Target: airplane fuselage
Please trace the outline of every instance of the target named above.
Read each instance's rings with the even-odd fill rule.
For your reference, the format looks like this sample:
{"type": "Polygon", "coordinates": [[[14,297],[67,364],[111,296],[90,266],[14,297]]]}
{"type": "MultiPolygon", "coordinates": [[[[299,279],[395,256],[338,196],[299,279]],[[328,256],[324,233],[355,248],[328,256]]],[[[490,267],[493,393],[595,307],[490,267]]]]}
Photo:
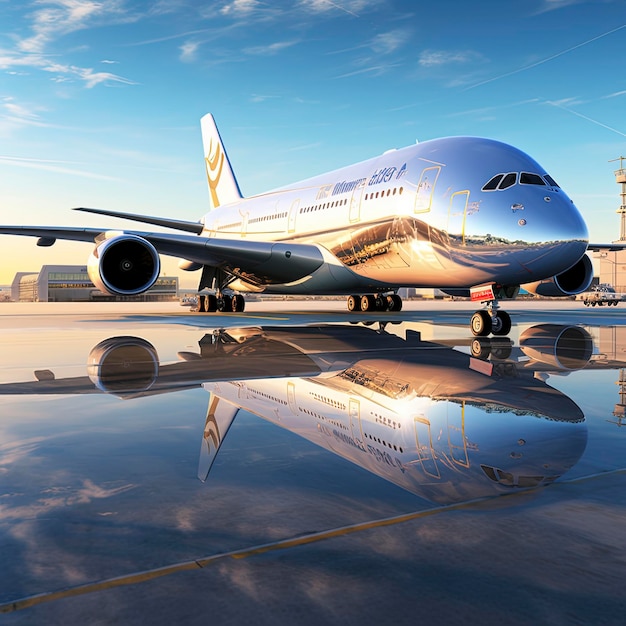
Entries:
{"type": "MultiPolygon", "coordinates": [[[[459,288],[490,282],[516,286],[557,275],[571,267],[584,255],[588,241],[587,226],[572,201],[531,157],[508,145],[488,139],[457,137],[434,140],[386,153],[378,157],[258,196],[248,197],[217,208],[205,215],[203,237],[317,244],[326,263],[312,275],[291,284],[267,285],[263,290],[285,293],[349,293],[355,290],[395,288],[399,286],[459,288]]],[[[259,291],[259,285],[246,284],[245,278],[234,283],[235,289],[259,291]]]]}

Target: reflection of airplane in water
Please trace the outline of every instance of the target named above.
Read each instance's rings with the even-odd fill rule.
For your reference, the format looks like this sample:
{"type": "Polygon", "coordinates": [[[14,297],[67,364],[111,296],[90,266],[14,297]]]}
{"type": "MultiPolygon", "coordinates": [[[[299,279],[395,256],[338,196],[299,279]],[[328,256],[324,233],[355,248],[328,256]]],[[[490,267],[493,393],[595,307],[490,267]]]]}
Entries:
{"type": "Polygon", "coordinates": [[[541,325],[523,332],[518,349],[494,337],[491,360],[483,360],[438,343],[422,341],[418,332],[408,330],[405,337],[361,326],[294,327],[225,329],[203,336],[199,343],[200,352],[179,352],[180,362],[161,365],[153,345],[135,336],[110,338],[97,345],[88,356],[88,376],[56,380],[51,370],[36,371],[37,382],[0,384],[0,394],[108,393],[130,398],[203,386],[211,393],[198,474],[204,480],[239,409],[245,409],[291,431],[412,492],[436,502],[452,502],[550,483],[574,465],[585,450],[587,433],[582,411],[570,398],[548,385],[538,372],[567,371],[587,366],[592,353],[591,336],[581,328],[541,325]],[[526,360],[510,358],[507,352],[522,351],[526,360]]]}

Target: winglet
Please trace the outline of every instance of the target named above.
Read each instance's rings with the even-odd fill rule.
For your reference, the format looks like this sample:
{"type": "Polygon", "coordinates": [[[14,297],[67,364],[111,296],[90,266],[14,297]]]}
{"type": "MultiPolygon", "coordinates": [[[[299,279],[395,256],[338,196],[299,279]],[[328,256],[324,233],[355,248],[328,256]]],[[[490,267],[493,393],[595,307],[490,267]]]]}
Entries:
{"type": "Polygon", "coordinates": [[[211,209],[239,200],[242,196],[236,179],[214,119],[211,114],[206,114],[201,120],[202,137],[207,176],[210,194],[211,209]]]}

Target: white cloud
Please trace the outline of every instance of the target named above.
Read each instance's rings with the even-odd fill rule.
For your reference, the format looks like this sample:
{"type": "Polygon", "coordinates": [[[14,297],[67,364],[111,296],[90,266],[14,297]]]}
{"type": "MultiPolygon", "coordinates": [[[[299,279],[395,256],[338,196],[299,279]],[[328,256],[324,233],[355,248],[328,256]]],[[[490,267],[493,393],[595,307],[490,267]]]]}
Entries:
{"type": "Polygon", "coordinates": [[[603,99],[607,99],[621,96],[626,95],[626,90],[620,90],[622,91],[615,92],[607,95],[603,97],[603,99]]]}
{"type": "Polygon", "coordinates": [[[580,4],[586,0],[543,0],[542,5],[537,12],[539,13],[543,13],[564,8],[571,5],[580,4]]]}
{"type": "Polygon", "coordinates": [[[264,46],[259,46],[247,48],[243,51],[247,54],[258,56],[268,56],[277,54],[283,50],[292,47],[298,43],[295,41],[288,41],[284,42],[277,42],[264,46]]]}
{"type": "Polygon", "coordinates": [[[438,67],[451,64],[463,64],[477,61],[482,58],[480,54],[472,51],[459,51],[455,52],[449,51],[440,51],[426,50],[421,53],[418,60],[420,66],[425,67],[438,67]]]}
{"type": "Polygon", "coordinates": [[[262,6],[258,0],[234,0],[232,3],[224,5],[221,10],[222,15],[243,14],[249,14],[262,6]]]}
{"type": "MultiPolygon", "coordinates": [[[[37,9],[27,16],[30,20],[32,34],[24,38],[16,38],[15,50],[0,50],[0,69],[12,69],[16,67],[25,67],[58,74],[54,81],[63,82],[71,78],[82,80],[87,88],[91,88],[98,84],[109,82],[117,82],[127,84],[136,84],[130,80],[107,72],[96,72],[91,68],[86,68],[50,60],[49,48],[65,35],[80,30],[131,19],[124,10],[123,0],[109,0],[102,2],[91,0],[36,0],[34,5],[37,9]]],[[[103,63],[112,63],[112,61],[103,61],[103,63]]]]}
{"type": "Polygon", "coordinates": [[[379,34],[371,41],[371,46],[374,51],[380,54],[391,54],[406,43],[410,37],[410,31],[399,29],[379,34]]]}
{"type": "Polygon", "coordinates": [[[118,14],[120,9],[120,2],[113,0],[106,3],[89,0],[38,0],[35,4],[44,7],[31,14],[33,35],[27,39],[23,39],[18,42],[18,47],[22,52],[37,53],[43,52],[46,44],[60,36],[88,27],[92,18],[100,17],[110,13],[118,14]]]}
{"type": "Polygon", "coordinates": [[[351,15],[355,17],[359,17],[361,13],[371,8],[380,5],[382,0],[300,0],[300,6],[305,9],[313,12],[320,13],[332,11],[336,12],[338,10],[351,15]]]}
{"type": "Polygon", "coordinates": [[[178,48],[181,52],[180,57],[179,57],[181,61],[188,62],[192,61],[196,59],[196,54],[199,48],[200,43],[191,41],[183,44],[178,48]]]}

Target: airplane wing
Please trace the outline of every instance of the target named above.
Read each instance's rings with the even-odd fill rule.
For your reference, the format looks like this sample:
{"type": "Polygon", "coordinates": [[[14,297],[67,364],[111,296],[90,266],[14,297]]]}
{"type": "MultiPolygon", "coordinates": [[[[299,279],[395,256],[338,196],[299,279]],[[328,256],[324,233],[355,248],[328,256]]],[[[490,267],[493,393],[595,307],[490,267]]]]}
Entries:
{"type": "Polygon", "coordinates": [[[247,240],[218,239],[191,235],[147,232],[143,231],[87,228],[55,227],[5,226],[0,224],[0,234],[20,235],[40,238],[36,245],[43,246],[52,246],[57,239],[98,243],[99,238],[107,233],[138,236],[152,244],[159,254],[163,254],[214,267],[219,267],[225,271],[253,282],[276,283],[289,283],[310,275],[324,263],[322,251],[315,245],[247,240]]]}

